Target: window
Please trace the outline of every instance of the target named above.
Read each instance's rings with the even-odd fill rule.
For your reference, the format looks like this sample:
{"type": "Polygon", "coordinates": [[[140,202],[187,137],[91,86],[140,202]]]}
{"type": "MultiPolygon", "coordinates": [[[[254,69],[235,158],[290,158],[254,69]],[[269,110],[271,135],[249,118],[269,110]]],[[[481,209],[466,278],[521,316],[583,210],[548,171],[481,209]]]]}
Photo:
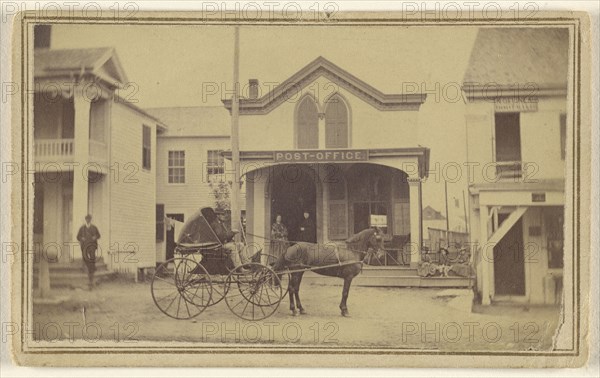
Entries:
{"type": "Polygon", "coordinates": [[[168,151],[168,183],[174,184],[185,183],[185,151],[168,151]]]}
{"type": "Polygon", "coordinates": [[[209,175],[224,174],[224,158],[222,154],[222,150],[208,150],[207,155],[207,174],[209,175]]]}
{"type": "Polygon", "coordinates": [[[561,155],[561,159],[565,161],[566,153],[566,114],[561,114],[560,117],[560,137],[561,155]]]}
{"type": "Polygon", "coordinates": [[[328,203],[329,207],[329,213],[328,236],[330,240],[335,240],[346,239],[348,235],[347,206],[346,193],[346,184],[344,178],[327,183],[328,189],[329,199],[328,203]]]}
{"type": "Polygon", "coordinates": [[[309,96],[305,96],[298,106],[296,113],[296,132],[297,148],[304,149],[314,149],[318,148],[318,109],[313,99],[309,96]]]}
{"type": "Polygon", "coordinates": [[[498,176],[508,178],[521,176],[521,152],[520,129],[520,113],[495,113],[495,156],[497,164],[497,172],[498,176]]]}
{"type": "Polygon", "coordinates": [[[368,164],[358,163],[352,166],[347,174],[348,180],[346,181],[352,184],[348,186],[349,200],[351,204],[350,208],[353,214],[351,217],[351,223],[353,220],[353,229],[355,233],[359,232],[367,228],[371,227],[372,216],[385,216],[387,226],[382,228],[386,234],[391,226],[391,207],[392,195],[391,191],[392,177],[392,170],[387,168],[368,164]]]}
{"type": "Polygon", "coordinates": [[[151,129],[149,126],[143,125],[143,138],[142,165],[144,169],[151,170],[151,129]]]}
{"type": "Polygon", "coordinates": [[[325,114],[325,124],[326,148],[348,148],[348,110],[343,100],[337,95],[335,95],[327,102],[325,114]]]}

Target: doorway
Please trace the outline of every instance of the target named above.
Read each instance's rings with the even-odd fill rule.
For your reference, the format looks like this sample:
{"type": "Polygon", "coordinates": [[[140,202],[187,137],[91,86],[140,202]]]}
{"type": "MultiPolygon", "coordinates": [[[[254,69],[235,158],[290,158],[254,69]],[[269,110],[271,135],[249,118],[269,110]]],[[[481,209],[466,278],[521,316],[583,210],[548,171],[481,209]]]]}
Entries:
{"type": "MultiPolygon", "coordinates": [[[[296,164],[278,166],[273,172],[272,176],[271,193],[272,191],[271,203],[270,226],[275,220],[275,218],[278,214],[282,216],[282,223],[288,228],[288,240],[294,241],[299,239],[300,225],[304,217],[303,215],[304,211],[308,212],[315,225],[317,224],[316,213],[316,197],[315,172],[309,167],[296,164]]],[[[314,235],[315,241],[316,243],[316,235],[314,235]]]]}
{"type": "Polygon", "coordinates": [[[525,295],[525,274],[524,253],[522,220],[520,219],[507,233],[494,248],[493,252],[494,256],[494,269],[495,295],[525,295]]]}
{"type": "MultiPolygon", "coordinates": [[[[175,235],[175,227],[170,227],[166,233],[166,260],[172,259],[174,256],[174,251],[176,246],[175,235]]],[[[166,217],[180,222],[184,222],[184,214],[176,213],[178,214],[166,214],[166,217]]]]}

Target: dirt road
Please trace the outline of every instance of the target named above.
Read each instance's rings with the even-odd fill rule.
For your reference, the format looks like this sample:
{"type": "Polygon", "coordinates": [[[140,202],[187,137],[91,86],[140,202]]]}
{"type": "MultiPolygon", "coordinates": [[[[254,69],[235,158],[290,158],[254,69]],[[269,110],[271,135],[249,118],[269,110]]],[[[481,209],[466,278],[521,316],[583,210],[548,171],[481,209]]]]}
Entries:
{"type": "Polygon", "coordinates": [[[454,291],[464,295],[457,298],[440,289],[379,288],[352,287],[348,302],[351,318],[342,318],[338,309],[341,293],[341,280],[336,285],[316,282],[304,283],[300,294],[308,315],[291,317],[287,297],[272,317],[258,322],[243,321],[232,314],[223,302],[209,308],[194,320],[176,320],[163,315],[152,302],[149,283],[135,283],[119,281],[104,283],[94,291],[62,289],[53,291],[57,295],[69,296],[69,300],[60,305],[34,305],[33,324],[28,326],[34,339],[61,342],[82,339],[91,342],[106,340],[135,343],[146,340],[161,341],[181,341],[205,343],[257,343],[283,345],[414,348],[438,350],[549,350],[552,345],[552,338],[557,326],[559,311],[557,307],[494,307],[478,313],[470,310],[468,290],[454,291]]]}

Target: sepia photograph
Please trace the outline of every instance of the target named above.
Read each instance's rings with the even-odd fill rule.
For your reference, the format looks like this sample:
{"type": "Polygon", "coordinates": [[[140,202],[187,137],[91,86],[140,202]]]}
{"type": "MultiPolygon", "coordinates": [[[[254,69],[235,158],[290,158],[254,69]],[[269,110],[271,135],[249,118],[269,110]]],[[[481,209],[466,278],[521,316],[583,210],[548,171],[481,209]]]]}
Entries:
{"type": "Polygon", "coordinates": [[[285,11],[267,20],[248,16],[263,4],[236,9],[241,18],[222,18],[215,6],[201,13],[138,12],[135,7],[116,3],[115,8],[51,17],[43,9],[21,14],[13,29],[21,38],[13,42],[13,65],[21,68],[13,86],[4,86],[19,110],[9,125],[13,160],[3,162],[2,176],[12,181],[13,239],[2,248],[11,270],[11,322],[3,323],[2,338],[12,338],[13,358],[25,365],[66,366],[209,366],[579,367],[587,362],[589,296],[590,238],[590,109],[582,104],[582,78],[592,73],[581,68],[588,52],[582,41],[589,26],[583,14],[543,13],[516,2],[520,17],[490,21],[484,17],[452,21],[416,17],[416,10],[387,14],[338,13],[334,3],[318,3],[293,21],[285,11]]]}

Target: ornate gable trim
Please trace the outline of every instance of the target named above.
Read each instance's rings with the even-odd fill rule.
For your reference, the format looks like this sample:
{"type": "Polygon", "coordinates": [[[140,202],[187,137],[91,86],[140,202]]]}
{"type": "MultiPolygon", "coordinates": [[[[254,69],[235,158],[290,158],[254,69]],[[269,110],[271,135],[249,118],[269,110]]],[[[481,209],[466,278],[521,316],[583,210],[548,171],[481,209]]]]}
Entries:
{"type": "MultiPolygon", "coordinates": [[[[385,94],[322,57],[318,57],[291,77],[263,96],[256,99],[240,99],[240,114],[247,115],[254,115],[267,114],[283,103],[297,96],[303,89],[321,76],[336,84],[381,111],[418,110],[420,106],[426,100],[426,94],[421,93],[413,94],[385,94]]],[[[232,102],[230,98],[222,101],[227,109],[231,111],[232,102]]]]}

